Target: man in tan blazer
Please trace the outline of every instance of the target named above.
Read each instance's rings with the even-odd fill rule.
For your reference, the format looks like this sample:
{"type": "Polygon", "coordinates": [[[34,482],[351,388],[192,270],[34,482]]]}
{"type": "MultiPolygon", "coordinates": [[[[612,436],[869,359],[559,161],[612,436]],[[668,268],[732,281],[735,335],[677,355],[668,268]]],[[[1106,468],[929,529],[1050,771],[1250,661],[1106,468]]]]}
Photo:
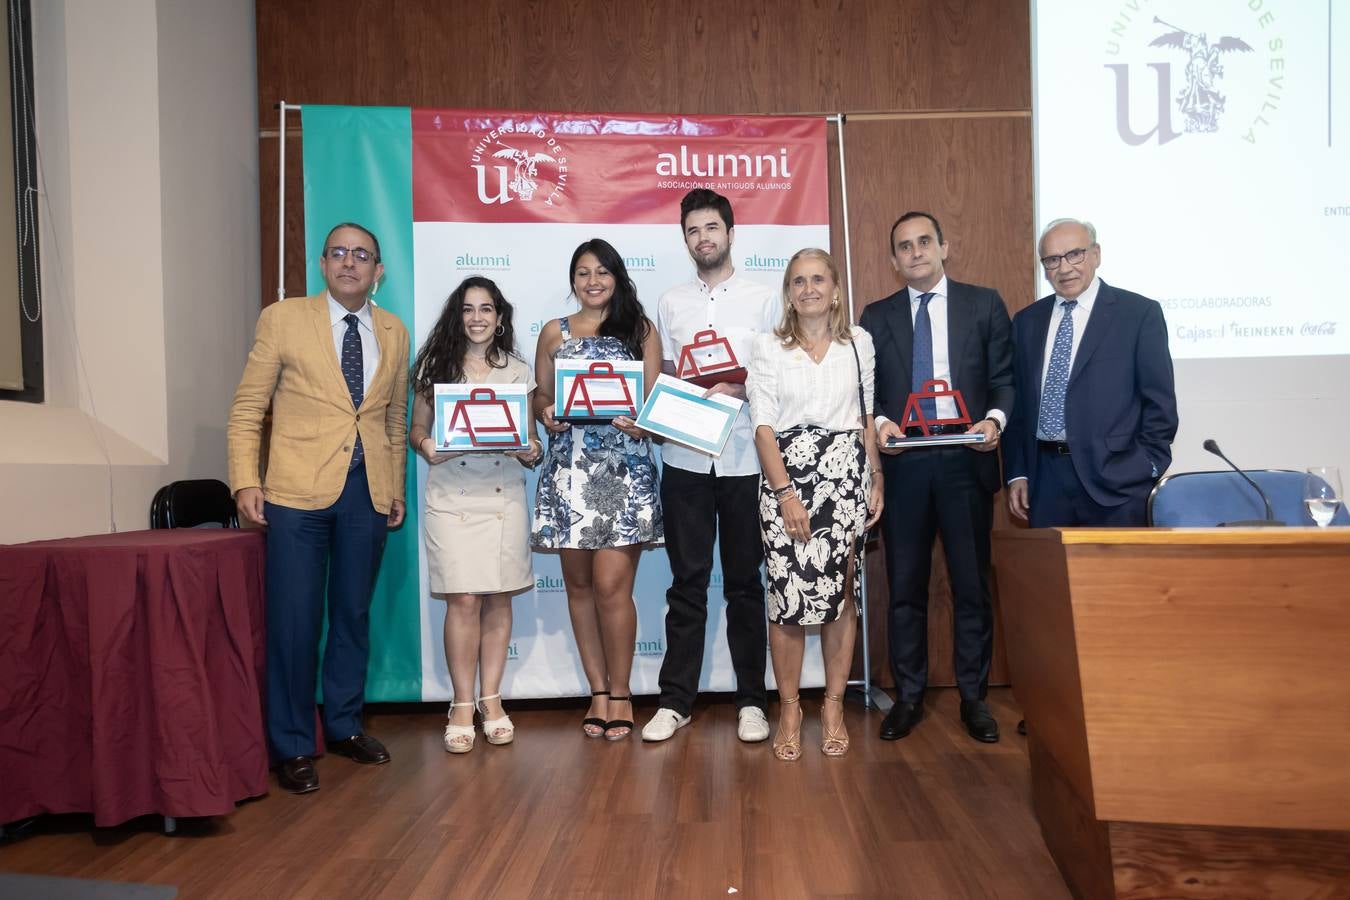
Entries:
{"type": "Polygon", "coordinates": [[[385,763],[390,757],[379,741],[363,732],[361,720],[369,648],[368,611],[387,531],[403,521],[409,336],[401,321],[369,300],[383,272],[377,238],[362,226],[345,222],[328,233],[320,266],[328,287],[325,294],[279,302],[265,308],[229,415],[228,434],[230,479],[241,518],[267,528],[267,728],[271,754],[282,788],[297,794],[316,790],[314,707],[317,656],[326,595],[329,627],[323,665],[323,726],[329,750],[362,763],[385,763]],[[260,457],[263,418],[270,404],[272,420],[265,470],[260,457]]]}

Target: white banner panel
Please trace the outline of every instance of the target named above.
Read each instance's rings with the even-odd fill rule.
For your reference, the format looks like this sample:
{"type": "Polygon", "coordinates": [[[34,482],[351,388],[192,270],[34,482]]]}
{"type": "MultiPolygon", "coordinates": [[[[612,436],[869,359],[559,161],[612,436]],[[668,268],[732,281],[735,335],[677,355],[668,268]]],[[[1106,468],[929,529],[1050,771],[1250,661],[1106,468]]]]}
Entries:
{"type": "Polygon", "coordinates": [[[1350,271],[1350,64],[1350,7],[1334,0],[1221,0],[1085,2],[1078,0],[1034,0],[1033,9],[1035,175],[1038,228],[1063,215],[1087,219],[1097,225],[1103,250],[1101,274],[1108,282],[1151,296],[1163,304],[1174,358],[1193,359],[1350,354],[1350,319],[1343,295],[1350,271]]]}

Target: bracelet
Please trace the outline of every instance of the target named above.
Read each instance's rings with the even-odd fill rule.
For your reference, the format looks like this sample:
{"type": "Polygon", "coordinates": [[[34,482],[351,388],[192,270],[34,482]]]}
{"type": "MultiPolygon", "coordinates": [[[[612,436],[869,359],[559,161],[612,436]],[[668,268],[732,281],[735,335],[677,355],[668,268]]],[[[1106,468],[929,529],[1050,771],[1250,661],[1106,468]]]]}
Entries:
{"type": "Polygon", "coordinates": [[[796,497],[795,490],[790,483],[781,488],[775,489],[770,489],[776,501],[781,503],[789,497],[796,497]]]}
{"type": "Polygon", "coordinates": [[[980,421],[989,421],[995,425],[996,436],[1001,436],[1003,430],[999,423],[995,418],[991,417],[986,417],[980,421]]]}

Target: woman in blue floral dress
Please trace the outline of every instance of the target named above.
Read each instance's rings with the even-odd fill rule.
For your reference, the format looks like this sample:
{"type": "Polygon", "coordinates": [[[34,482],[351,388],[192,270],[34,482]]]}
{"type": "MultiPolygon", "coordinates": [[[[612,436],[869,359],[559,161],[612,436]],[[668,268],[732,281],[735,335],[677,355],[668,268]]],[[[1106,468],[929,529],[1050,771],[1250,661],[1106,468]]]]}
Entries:
{"type": "Polygon", "coordinates": [[[551,436],[537,488],[532,539],[536,549],[559,550],[574,635],[593,697],[582,727],[586,736],[620,741],[632,732],[632,716],[629,684],[636,636],[636,609],[631,595],[642,545],[662,541],[663,530],[657,473],[647,435],[628,417],[618,417],[609,424],[574,426],[554,419],[554,359],[642,360],[647,392],[661,371],[661,348],[656,328],[645,315],[621,256],[609,243],[596,237],[580,245],[573,254],[569,271],[572,292],[581,306],[575,314],[548,322],[540,334],[535,359],[537,388],[534,394],[534,412],[551,436]]]}

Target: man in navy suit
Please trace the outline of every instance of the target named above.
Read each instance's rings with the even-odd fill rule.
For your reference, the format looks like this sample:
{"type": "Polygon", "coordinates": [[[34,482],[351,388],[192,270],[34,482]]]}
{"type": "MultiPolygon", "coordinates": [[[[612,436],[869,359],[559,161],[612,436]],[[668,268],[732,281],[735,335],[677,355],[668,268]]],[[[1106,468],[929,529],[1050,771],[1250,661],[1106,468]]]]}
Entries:
{"type": "Polygon", "coordinates": [[[1004,435],[1004,455],[1010,511],[1034,527],[1075,526],[1144,526],[1148,494],[1171,461],[1171,445],[1178,427],[1173,370],[1162,309],[1155,300],[1110,286],[1095,275],[1102,257],[1093,225],[1073,219],[1057,219],[1048,225],[1038,243],[1041,264],[1055,291],[1018,313],[1013,323],[1015,388],[1018,400],[1004,435]]]}
{"type": "MultiPolygon", "coordinates": [[[[1007,309],[996,290],[948,280],[943,269],[949,249],[936,218],[925,212],[907,212],[891,227],[891,262],[907,287],[864,308],[859,324],[872,335],[876,352],[876,421],[883,458],[886,500],[883,515],[887,569],[890,586],[889,655],[899,697],[879,729],[883,740],[905,737],[921,720],[927,676],[927,617],[930,569],[935,536],[941,534],[953,593],[954,667],[961,698],[961,719],[971,737],[983,742],[998,741],[998,727],[985,702],[992,649],[993,620],[989,584],[993,497],[1001,485],[996,448],[1013,401],[1010,325],[1007,309]],[[902,428],[908,396],[934,378],[962,393],[972,424],[936,426],[937,433],[974,432],[985,436],[982,445],[904,448],[904,439],[918,432],[902,428]]],[[[925,418],[954,419],[958,411],[953,398],[925,401],[925,418]]]]}

